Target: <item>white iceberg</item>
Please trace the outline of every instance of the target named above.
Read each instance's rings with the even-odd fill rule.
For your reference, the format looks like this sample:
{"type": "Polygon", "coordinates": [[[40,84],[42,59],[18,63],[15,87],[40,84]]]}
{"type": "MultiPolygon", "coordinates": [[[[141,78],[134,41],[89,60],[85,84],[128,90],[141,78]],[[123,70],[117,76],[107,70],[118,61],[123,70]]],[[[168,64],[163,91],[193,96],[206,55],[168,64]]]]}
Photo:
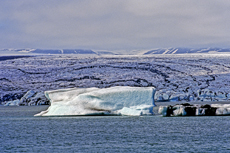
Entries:
{"type": "Polygon", "coordinates": [[[54,116],[77,115],[104,115],[102,114],[111,115],[148,115],[153,114],[152,108],[155,106],[154,100],[155,88],[153,87],[139,87],[119,86],[115,86],[117,87],[103,88],[101,89],[93,87],[94,88],[81,88],[63,89],[51,91],[46,91],[45,93],[46,97],[50,100],[51,105],[47,110],[35,115],[36,116],[54,116]]]}

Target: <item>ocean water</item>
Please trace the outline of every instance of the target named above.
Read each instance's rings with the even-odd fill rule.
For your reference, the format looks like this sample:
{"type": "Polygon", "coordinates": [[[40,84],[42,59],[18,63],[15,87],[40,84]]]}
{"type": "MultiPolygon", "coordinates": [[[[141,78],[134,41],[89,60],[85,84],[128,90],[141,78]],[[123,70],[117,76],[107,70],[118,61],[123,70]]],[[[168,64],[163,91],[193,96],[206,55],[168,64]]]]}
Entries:
{"type": "Polygon", "coordinates": [[[82,116],[60,117],[34,117],[33,115],[47,107],[45,106],[28,107],[24,106],[22,107],[0,107],[0,152],[84,152],[230,152],[230,116],[193,117],[169,117],[153,116],[149,117],[109,116],[82,116]]]}

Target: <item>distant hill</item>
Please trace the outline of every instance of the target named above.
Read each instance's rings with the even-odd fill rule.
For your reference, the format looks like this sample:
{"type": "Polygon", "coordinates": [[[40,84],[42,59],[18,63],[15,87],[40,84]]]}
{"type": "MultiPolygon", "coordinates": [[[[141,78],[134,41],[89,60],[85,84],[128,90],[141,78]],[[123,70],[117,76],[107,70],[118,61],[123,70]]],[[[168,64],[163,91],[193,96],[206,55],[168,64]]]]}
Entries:
{"type": "Polygon", "coordinates": [[[13,52],[27,54],[52,54],[50,55],[55,54],[97,54],[97,53],[91,50],[77,49],[4,49],[0,51],[7,52],[13,52]]]}
{"type": "Polygon", "coordinates": [[[126,51],[125,50],[119,51],[114,51],[106,50],[96,51],[88,49],[0,49],[0,54],[8,53],[15,54],[31,55],[36,54],[46,55],[65,54],[82,54],[101,55],[143,55],[162,54],[189,54],[194,53],[192,54],[203,53],[208,53],[206,54],[215,53],[230,53],[230,48],[213,48],[215,47],[211,48],[186,48],[161,48],[153,49],[145,51],[141,50],[140,51],[136,50],[126,51]]]}
{"type": "Polygon", "coordinates": [[[69,49],[57,50],[59,49],[55,50],[40,49],[36,49],[30,52],[31,53],[46,54],[97,54],[97,53],[91,50],[77,49],[69,49]]]}
{"type": "Polygon", "coordinates": [[[230,48],[225,49],[221,48],[201,48],[197,49],[187,48],[158,48],[160,49],[155,49],[148,51],[144,53],[143,54],[143,55],[156,54],[179,54],[196,53],[222,53],[220,52],[224,53],[229,52],[230,54],[230,48]]]}

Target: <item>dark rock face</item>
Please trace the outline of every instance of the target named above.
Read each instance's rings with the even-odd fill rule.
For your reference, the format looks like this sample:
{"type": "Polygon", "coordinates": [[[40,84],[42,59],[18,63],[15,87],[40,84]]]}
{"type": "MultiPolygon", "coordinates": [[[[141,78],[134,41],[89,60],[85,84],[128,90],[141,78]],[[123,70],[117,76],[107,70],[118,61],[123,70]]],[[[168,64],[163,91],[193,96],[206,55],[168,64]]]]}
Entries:
{"type": "Polygon", "coordinates": [[[193,106],[191,104],[187,103],[183,103],[180,105],[185,106],[193,106]]]}
{"type": "Polygon", "coordinates": [[[205,116],[215,116],[216,114],[216,112],[217,108],[211,107],[209,109],[208,107],[205,111],[205,116]]]}
{"type": "Polygon", "coordinates": [[[166,116],[171,116],[172,113],[173,115],[173,106],[169,105],[167,109],[167,113],[166,116]]]}
{"type": "Polygon", "coordinates": [[[186,103],[182,104],[177,104],[173,106],[169,105],[170,106],[160,106],[159,109],[159,113],[163,115],[164,116],[207,116],[224,115],[230,115],[230,113],[228,111],[228,107],[224,106],[212,107],[212,106],[208,104],[202,105],[193,105],[186,103]],[[218,112],[222,110],[223,113],[216,113],[217,111],[218,109],[218,112]]]}
{"type": "Polygon", "coordinates": [[[196,107],[185,107],[185,110],[187,114],[185,115],[188,116],[195,116],[196,114],[196,107]]]}
{"type": "Polygon", "coordinates": [[[211,106],[207,104],[203,105],[202,104],[200,108],[211,108],[211,106]]]}

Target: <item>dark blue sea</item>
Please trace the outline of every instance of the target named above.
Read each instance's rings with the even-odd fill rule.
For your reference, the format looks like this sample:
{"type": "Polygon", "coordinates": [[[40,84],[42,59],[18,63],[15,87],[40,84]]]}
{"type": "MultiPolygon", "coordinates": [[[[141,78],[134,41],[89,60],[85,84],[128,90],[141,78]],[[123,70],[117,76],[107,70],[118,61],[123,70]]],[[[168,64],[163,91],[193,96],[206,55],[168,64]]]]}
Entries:
{"type": "Polygon", "coordinates": [[[158,116],[146,117],[110,116],[92,116],[58,117],[34,117],[33,115],[45,109],[45,106],[15,107],[6,107],[0,106],[0,152],[51,152],[55,153],[60,152],[216,152],[230,152],[230,116],[193,117],[164,117],[158,116]]]}

